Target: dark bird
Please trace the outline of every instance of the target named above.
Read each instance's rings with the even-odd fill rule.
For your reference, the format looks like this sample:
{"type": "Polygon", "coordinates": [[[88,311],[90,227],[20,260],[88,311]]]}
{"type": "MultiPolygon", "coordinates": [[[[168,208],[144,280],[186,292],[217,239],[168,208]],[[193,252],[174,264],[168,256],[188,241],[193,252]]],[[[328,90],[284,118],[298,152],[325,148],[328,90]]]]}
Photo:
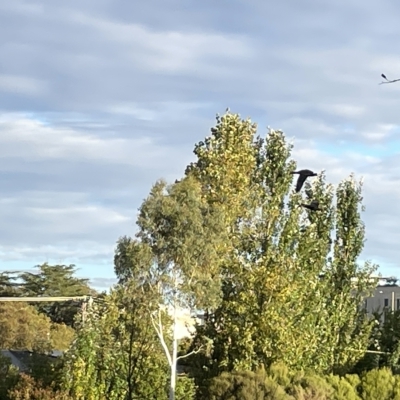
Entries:
{"type": "Polygon", "coordinates": [[[319,210],[319,202],[316,200],[312,200],[310,204],[302,204],[300,205],[312,211],[316,211],[319,210]]]}
{"type": "Polygon", "coordinates": [[[389,80],[386,76],[385,74],[381,74],[381,77],[386,80],[386,82],[382,82],[379,84],[383,84],[392,83],[400,81],[400,79],[389,80]]]}
{"type": "Polygon", "coordinates": [[[299,174],[299,176],[296,185],[296,192],[299,192],[301,189],[304,183],[307,178],[313,176],[317,176],[317,173],[314,173],[313,171],[306,169],[303,170],[291,172],[291,174],[299,174]]]}

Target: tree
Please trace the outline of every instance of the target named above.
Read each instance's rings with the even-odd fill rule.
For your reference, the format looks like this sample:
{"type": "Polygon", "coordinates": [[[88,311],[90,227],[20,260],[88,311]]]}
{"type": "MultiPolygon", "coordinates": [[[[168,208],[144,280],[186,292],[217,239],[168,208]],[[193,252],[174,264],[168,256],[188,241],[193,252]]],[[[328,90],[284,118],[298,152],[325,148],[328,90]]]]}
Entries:
{"type": "Polygon", "coordinates": [[[73,399],[61,391],[54,389],[45,385],[26,374],[21,374],[20,378],[17,384],[9,390],[5,399],[12,400],[71,400],[73,399]]]}
{"type": "Polygon", "coordinates": [[[371,323],[360,310],[360,301],[374,286],[369,277],[375,266],[357,264],[357,259],[362,249],[364,238],[364,227],[360,218],[361,186],[353,177],[342,182],[335,192],[333,186],[326,183],[323,172],[311,183],[305,182],[305,195],[290,190],[295,161],[290,159],[292,146],[287,144],[283,132],[270,130],[266,138],[255,137],[257,127],[249,120],[241,120],[238,115],[228,113],[217,119],[217,126],[211,129],[212,135],[195,146],[196,161],[187,168],[186,173],[196,177],[202,188],[202,195],[212,209],[221,210],[228,238],[219,271],[222,290],[222,302],[207,313],[204,327],[198,327],[198,338],[207,337],[214,339],[214,347],[211,355],[198,355],[198,364],[204,372],[204,364],[208,369],[208,376],[218,375],[221,371],[255,369],[262,365],[269,365],[276,360],[281,360],[294,368],[312,368],[319,371],[348,370],[362,355],[367,346],[371,323]],[[312,198],[320,202],[321,210],[316,212],[305,210],[299,205],[312,198]]]}
{"type": "MultiPolygon", "coordinates": [[[[68,296],[76,296],[93,295],[97,293],[88,286],[88,279],[77,278],[75,275],[76,271],[75,265],[49,265],[45,263],[36,267],[39,273],[22,272],[18,277],[21,281],[20,288],[20,296],[51,296],[55,297],[68,296]]],[[[34,303],[33,305],[42,313],[46,314],[54,323],[64,323],[69,326],[73,325],[74,318],[79,309],[79,305],[70,300],[66,302],[42,303],[34,303]]]]}
{"type": "Polygon", "coordinates": [[[19,377],[19,372],[17,367],[13,366],[9,358],[4,356],[0,353],[0,399],[7,399],[7,395],[8,391],[14,387],[18,383],[19,377]]]}
{"type": "Polygon", "coordinates": [[[67,348],[72,340],[73,334],[73,330],[65,326],[52,324],[51,320],[44,315],[39,313],[34,307],[22,302],[0,302],[0,348],[4,349],[25,350],[33,351],[42,353],[52,350],[56,344],[59,350],[63,350],[67,348]]]}
{"type": "Polygon", "coordinates": [[[12,276],[12,272],[5,271],[1,273],[0,274],[0,296],[5,297],[10,297],[17,296],[18,294],[18,288],[19,290],[18,284],[14,281],[18,278],[14,276],[12,276]]]}
{"type": "Polygon", "coordinates": [[[156,400],[165,397],[167,384],[167,366],[163,356],[161,346],[151,324],[147,303],[152,299],[152,292],[130,280],[129,284],[117,286],[100,302],[95,302],[88,312],[85,323],[79,326],[76,339],[66,357],[63,373],[63,382],[62,387],[76,400],[114,400],[152,399],[156,400]]]}
{"type": "Polygon", "coordinates": [[[154,292],[156,309],[149,309],[149,314],[154,328],[164,349],[170,369],[170,400],[175,399],[176,371],[178,358],[178,308],[196,309],[215,304],[219,301],[220,295],[219,266],[220,255],[226,245],[222,213],[217,209],[212,209],[204,199],[201,187],[195,177],[188,176],[179,182],[169,186],[164,181],[158,181],[151,190],[150,194],[141,206],[138,219],[139,231],[136,236],[136,240],[122,238],[117,247],[116,260],[116,273],[121,282],[125,282],[130,276],[134,276],[149,287],[154,288],[154,292]],[[171,310],[172,318],[172,333],[169,324],[165,325],[161,319],[166,310],[171,310]],[[168,345],[168,337],[172,334],[172,350],[168,345]]]}
{"type": "Polygon", "coordinates": [[[374,312],[375,324],[370,336],[370,345],[367,352],[354,368],[354,372],[360,373],[374,369],[384,367],[391,368],[392,372],[397,374],[400,370],[400,336],[399,332],[400,326],[400,311],[383,310],[383,312],[374,312]],[[382,316],[384,317],[382,321],[382,316]]]}

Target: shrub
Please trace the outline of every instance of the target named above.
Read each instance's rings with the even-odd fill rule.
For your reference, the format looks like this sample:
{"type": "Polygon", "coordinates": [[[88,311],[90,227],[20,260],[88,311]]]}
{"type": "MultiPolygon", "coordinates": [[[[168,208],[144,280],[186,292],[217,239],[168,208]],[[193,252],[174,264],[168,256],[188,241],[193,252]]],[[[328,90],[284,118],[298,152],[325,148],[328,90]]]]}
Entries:
{"type": "Polygon", "coordinates": [[[395,382],[395,378],[392,374],[391,370],[387,367],[380,369],[375,369],[364,373],[361,377],[361,398],[364,400],[392,400],[394,391],[395,382]]]}
{"type": "Polygon", "coordinates": [[[353,386],[346,378],[338,376],[332,375],[327,376],[327,380],[334,390],[331,399],[334,400],[360,400],[357,390],[358,389],[359,381],[354,380],[355,385],[353,386]]]}
{"type": "Polygon", "coordinates": [[[74,400],[63,392],[53,390],[52,388],[43,386],[43,384],[39,382],[34,380],[31,376],[25,374],[21,374],[19,381],[15,387],[9,390],[7,395],[9,400],[74,400]]]}
{"type": "Polygon", "coordinates": [[[177,377],[176,388],[175,396],[176,400],[191,400],[195,399],[196,391],[197,388],[194,382],[194,379],[184,375],[177,377]]]}
{"type": "Polygon", "coordinates": [[[209,400],[262,400],[266,399],[271,400],[292,400],[294,398],[286,393],[283,387],[270,377],[269,378],[264,370],[260,370],[256,372],[247,371],[233,372],[231,373],[225,372],[211,380],[208,396],[209,400]]]}

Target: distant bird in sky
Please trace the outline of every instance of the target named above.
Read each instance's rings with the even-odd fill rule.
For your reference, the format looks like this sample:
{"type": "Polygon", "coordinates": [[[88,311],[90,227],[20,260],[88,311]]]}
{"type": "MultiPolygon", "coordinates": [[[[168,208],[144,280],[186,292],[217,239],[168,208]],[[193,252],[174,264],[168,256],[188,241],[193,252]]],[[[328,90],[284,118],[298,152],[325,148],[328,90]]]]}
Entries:
{"type": "Polygon", "coordinates": [[[310,204],[306,204],[302,203],[301,205],[306,208],[312,211],[316,211],[319,210],[319,202],[316,200],[312,200],[310,204]]]}
{"type": "Polygon", "coordinates": [[[387,78],[385,74],[381,74],[381,77],[386,80],[386,82],[382,82],[379,84],[393,83],[399,81],[400,81],[400,79],[390,80],[387,78]]]}
{"type": "Polygon", "coordinates": [[[312,171],[307,169],[303,169],[305,170],[302,170],[291,172],[291,174],[298,174],[299,176],[296,185],[296,192],[299,192],[301,189],[304,183],[307,178],[313,176],[317,176],[317,173],[315,173],[312,171]]]}

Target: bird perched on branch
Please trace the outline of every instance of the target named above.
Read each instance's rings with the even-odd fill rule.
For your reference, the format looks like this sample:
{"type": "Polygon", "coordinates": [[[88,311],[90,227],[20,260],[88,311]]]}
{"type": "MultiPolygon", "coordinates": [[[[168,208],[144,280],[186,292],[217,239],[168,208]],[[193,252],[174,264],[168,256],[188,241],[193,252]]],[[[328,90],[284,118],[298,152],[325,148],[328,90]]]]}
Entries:
{"type": "Polygon", "coordinates": [[[386,80],[386,82],[382,82],[379,84],[392,83],[400,81],[400,79],[390,80],[387,78],[385,74],[381,74],[381,77],[386,80]]]}
{"type": "Polygon", "coordinates": [[[312,171],[307,169],[303,169],[305,170],[302,170],[291,172],[291,174],[298,174],[299,176],[296,185],[296,192],[299,192],[301,189],[305,181],[308,177],[317,176],[317,173],[315,173],[312,171]]]}
{"type": "Polygon", "coordinates": [[[312,200],[310,204],[305,204],[303,203],[300,205],[312,211],[316,211],[319,210],[319,202],[316,200],[312,200]]]}

